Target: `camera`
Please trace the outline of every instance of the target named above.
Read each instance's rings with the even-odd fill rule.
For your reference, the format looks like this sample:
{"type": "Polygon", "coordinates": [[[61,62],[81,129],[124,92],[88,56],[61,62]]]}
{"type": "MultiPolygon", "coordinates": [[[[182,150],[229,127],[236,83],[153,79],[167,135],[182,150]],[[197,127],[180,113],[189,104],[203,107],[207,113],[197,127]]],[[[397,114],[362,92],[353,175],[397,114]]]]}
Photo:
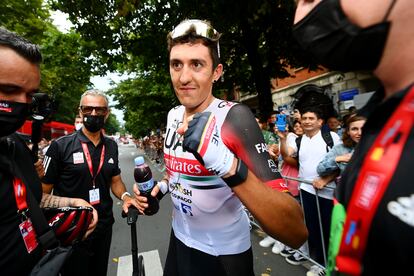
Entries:
{"type": "Polygon", "coordinates": [[[52,114],[54,110],[54,106],[55,106],[53,101],[49,96],[48,94],[44,93],[35,93],[33,96],[32,100],[31,109],[31,113],[34,120],[45,120],[52,114]]]}

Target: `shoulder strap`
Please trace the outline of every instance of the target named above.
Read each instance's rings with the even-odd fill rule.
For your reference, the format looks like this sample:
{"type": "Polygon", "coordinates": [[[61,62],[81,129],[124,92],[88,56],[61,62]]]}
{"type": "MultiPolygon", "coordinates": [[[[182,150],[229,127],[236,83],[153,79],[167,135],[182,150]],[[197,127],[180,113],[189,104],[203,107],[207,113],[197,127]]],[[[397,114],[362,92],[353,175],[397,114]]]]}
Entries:
{"type": "Polygon", "coordinates": [[[297,155],[299,155],[300,146],[301,144],[302,136],[298,136],[297,138],[296,136],[295,143],[296,141],[297,151],[297,155]]]}
{"type": "Polygon", "coordinates": [[[297,155],[296,159],[297,158],[299,164],[299,152],[302,138],[302,134],[301,136],[298,136],[295,140],[297,148],[297,155]]]}
{"type": "MultiPolygon", "coordinates": [[[[20,170],[15,161],[13,156],[11,156],[13,174],[21,179],[25,185],[26,189],[27,199],[27,204],[29,211],[29,216],[33,224],[33,226],[37,235],[37,239],[41,246],[45,249],[50,249],[56,247],[59,243],[57,239],[53,230],[49,226],[40,208],[39,204],[31,191],[29,183],[30,183],[24,174],[20,170]]],[[[15,141],[10,140],[11,144],[15,141]]],[[[16,145],[12,145],[13,147],[16,145]]]]}
{"type": "Polygon", "coordinates": [[[324,140],[327,146],[326,149],[327,153],[334,145],[333,139],[330,131],[322,131],[322,137],[324,140]]]}

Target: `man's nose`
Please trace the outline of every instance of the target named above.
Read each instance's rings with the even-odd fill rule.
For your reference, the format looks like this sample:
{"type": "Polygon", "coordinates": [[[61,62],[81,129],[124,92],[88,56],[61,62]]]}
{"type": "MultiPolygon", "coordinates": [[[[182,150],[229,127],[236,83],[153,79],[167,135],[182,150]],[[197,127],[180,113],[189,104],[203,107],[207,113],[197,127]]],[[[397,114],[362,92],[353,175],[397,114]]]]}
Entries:
{"type": "Polygon", "coordinates": [[[189,67],[188,66],[184,66],[181,71],[180,77],[179,79],[181,83],[185,84],[190,82],[192,77],[192,73],[189,67]]]}

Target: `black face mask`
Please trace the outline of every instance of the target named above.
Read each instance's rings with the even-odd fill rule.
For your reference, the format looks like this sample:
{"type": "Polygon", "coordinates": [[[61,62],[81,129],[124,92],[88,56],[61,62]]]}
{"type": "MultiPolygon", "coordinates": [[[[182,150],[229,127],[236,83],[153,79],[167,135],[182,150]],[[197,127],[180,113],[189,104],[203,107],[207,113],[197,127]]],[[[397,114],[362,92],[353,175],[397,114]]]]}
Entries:
{"type": "Polygon", "coordinates": [[[304,50],[311,54],[319,63],[333,70],[347,71],[358,70],[373,70],[379,65],[389,31],[390,26],[390,22],[385,21],[394,5],[395,0],[391,4],[382,22],[365,28],[361,28],[351,23],[344,13],[340,5],[340,0],[323,0],[307,15],[299,22],[293,26],[293,34],[296,39],[304,50]]]}
{"type": "Polygon", "coordinates": [[[14,102],[8,101],[0,100],[0,137],[9,135],[13,133],[21,127],[22,127],[26,119],[29,114],[29,104],[25,103],[14,102]]]}
{"type": "Polygon", "coordinates": [[[105,120],[105,115],[98,116],[88,115],[84,115],[83,122],[84,127],[89,131],[93,133],[100,131],[104,126],[105,120]]]}

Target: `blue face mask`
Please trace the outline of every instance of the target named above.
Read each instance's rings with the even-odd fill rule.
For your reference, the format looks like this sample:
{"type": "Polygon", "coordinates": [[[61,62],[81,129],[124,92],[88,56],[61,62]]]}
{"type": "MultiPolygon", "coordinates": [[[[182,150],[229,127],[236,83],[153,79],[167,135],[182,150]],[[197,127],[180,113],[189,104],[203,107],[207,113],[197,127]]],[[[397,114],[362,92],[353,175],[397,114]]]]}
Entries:
{"type": "Polygon", "coordinates": [[[333,70],[347,71],[358,70],[374,70],[380,62],[390,27],[390,22],[386,21],[390,12],[396,1],[394,0],[390,6],[382,22],[365,28],[361,28],[351,23],[343,11],[340,4],[340,0],[323,0],[306,16],[299,22],[293,26],[293,34],[296,39],[304,50],[311,54],[317,62],[333,70]]]}

